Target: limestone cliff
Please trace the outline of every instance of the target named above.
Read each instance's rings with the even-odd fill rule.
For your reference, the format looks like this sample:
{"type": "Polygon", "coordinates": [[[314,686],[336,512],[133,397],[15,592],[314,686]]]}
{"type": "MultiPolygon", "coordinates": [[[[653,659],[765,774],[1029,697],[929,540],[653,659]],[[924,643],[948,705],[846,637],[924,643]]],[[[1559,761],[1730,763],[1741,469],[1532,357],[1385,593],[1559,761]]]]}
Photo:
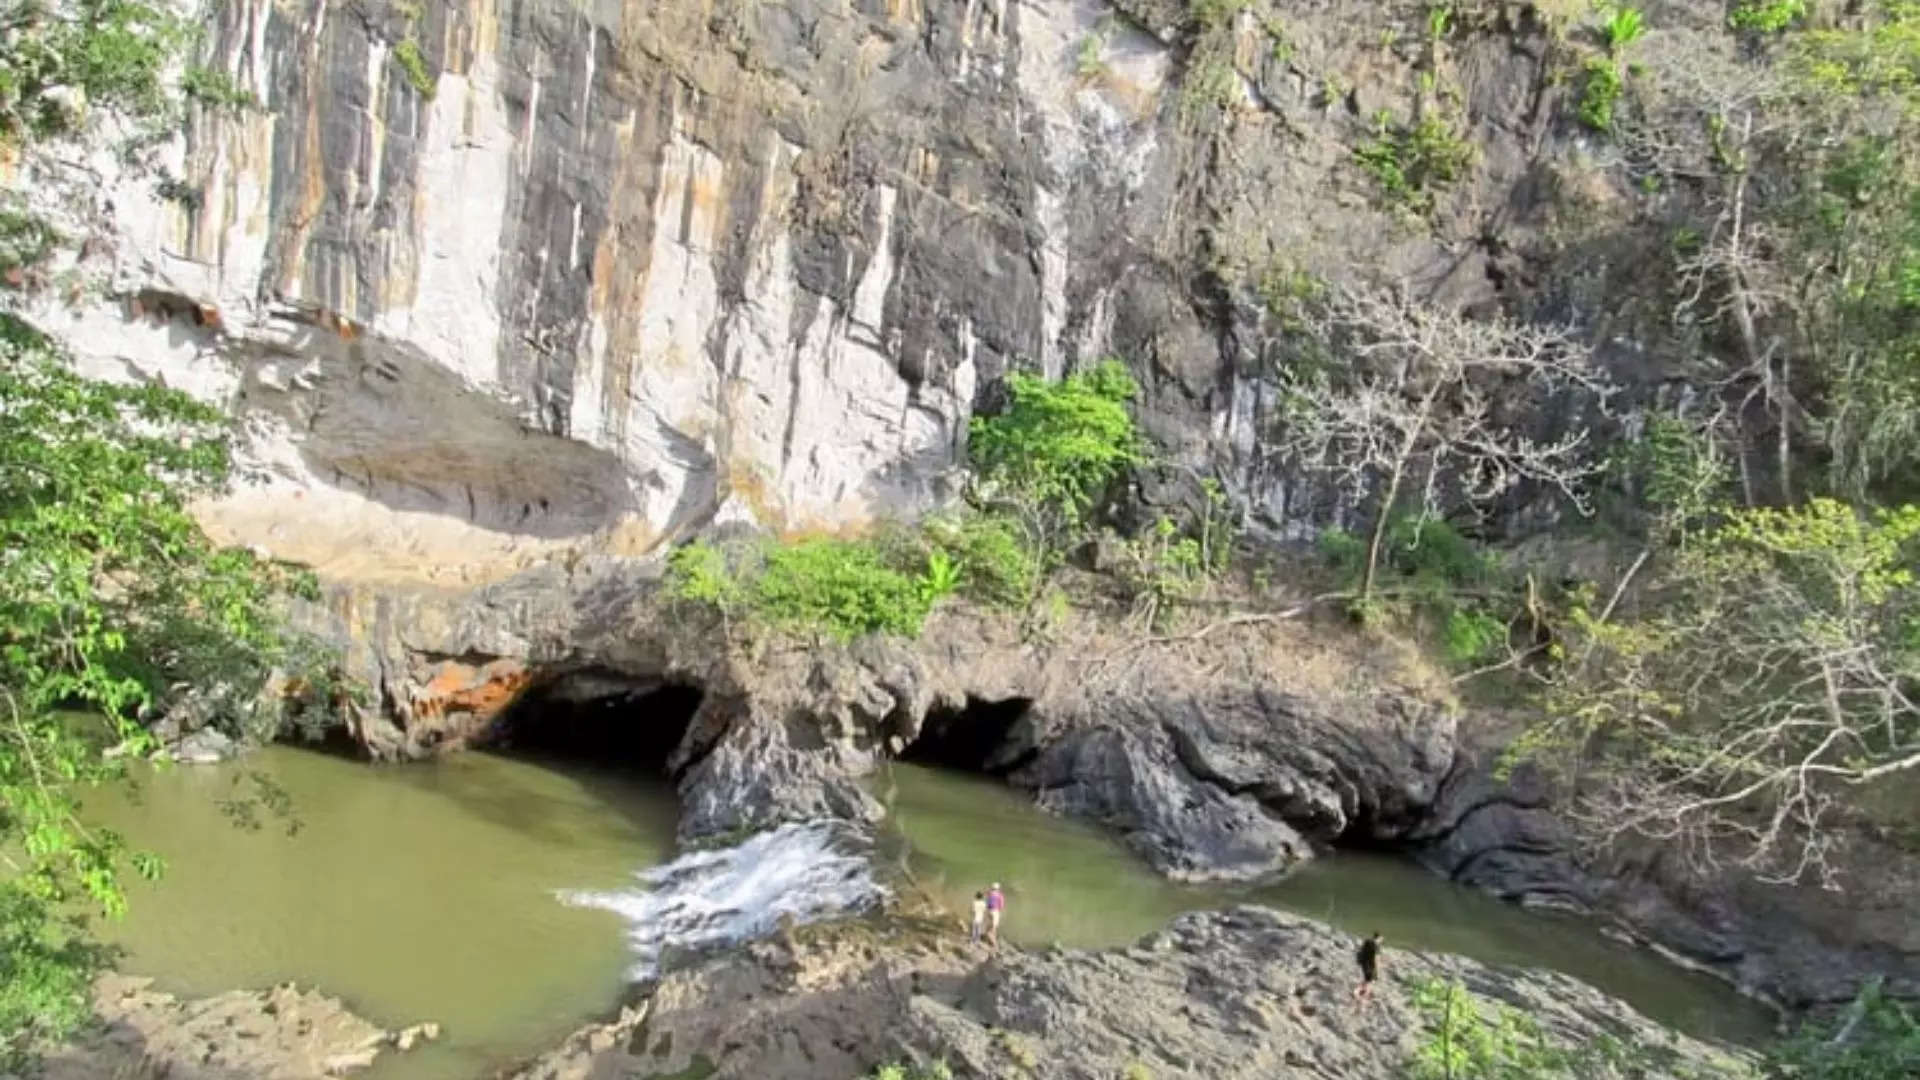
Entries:
{"type": "Polygon", "coordinates": [[[709,523],[744,522],[776,530],[846,529],[942,499],[971,415],[1013,363],[1056,374],[1111,351],[1127,358],[1145,383],[1143,421],[1174,462],[1227,476],[1258,526],[1285,527],[1299,497],[1261,442],[1274,406],[1272,346],[1246,283],[1277,267],[1388,273],[1463,303],[1491,297],[1514,245],[1551,214],[1531,192],[1571,145],[1551,120],[1548,40],[1531,6],[1502,8],[1433,57],[1415,34],[1425,7],[1327,1],[1222,5],[1205,37],[1182,4],[1090,0],[547,0],[414,3],[224,0],[212,6],[203,60],[258,100],[258,107],[191,106],[184,131],[132,166],[111,139],[34,155],[15,168],[80,242],[56,287],[14,298],[97,371],[153,377],[227,403],[249,422],[259,481],[206,513],[216,534],[315,565],[332,578],[480,582],[568,550],[638,554],[709,523]],[[1401,105],[1435,63],[1465,93],[1463,123],[1480,149],[1473,175],[1423,222],[1383,205],[1349,152],[1376,108],[1401,105]]]}

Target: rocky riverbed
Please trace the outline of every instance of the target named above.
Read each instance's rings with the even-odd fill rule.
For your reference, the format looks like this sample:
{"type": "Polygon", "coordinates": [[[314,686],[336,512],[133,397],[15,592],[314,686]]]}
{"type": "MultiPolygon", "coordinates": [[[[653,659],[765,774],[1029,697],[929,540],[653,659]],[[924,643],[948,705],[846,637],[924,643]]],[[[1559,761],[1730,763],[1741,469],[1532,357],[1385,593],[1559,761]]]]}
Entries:
{"type": "Polygon", "coordinates": [[[959,1077],[1027,1076],[1068,1080],[1110,1080],[1118,1076],[1234,1078],[1356,1078],[1401,1076],[1427,1029],[1409,1001],[1424,979],[1458,979],[1489,1017],[1499,1004],[1516,1008],[1537,1022],[1554,1045],[1579,1046],[1608,1035],[1644,1049],[1646,1076],[1672,1076],[1688,1068],[1711,1074],[1734,1063],[1728,1052],[1672,1033],[1582,983],[1549,973],[1493,968],[1457,957],[1389,952],[1376,1002],[1362,1011],[1351,1001],[1353,939],[1322,924],[1260,908],[1186,914],[1129,948],[1095,951],[1002,949],[998,954],[965,944],[956,927],[919,917],[803,928],[665,976],[612,1020],[583,1029],[556,1049],[514,1073],[513,1080],[568,1080],[652,1076],[781,1077],[790,1080],[847,1080],[888,1061],[945,1061],[959,1077]]]}
{"type": "Polygon", "coordinates": [[[286,983],[263,991],[234,991],[203,999],[182,999],[152,989],[152,980],[111,973],[97,981],[94,992],[98,1026],[92,1033],[48,1056],[41,1078],[47,1080],[319,1080],[365,1069],[381,1054],[403,1052],[438,1036],[438,1027],[430,1021],[398,1030],[386,1030],[350,1012],[340,1000],[286,983]]]}

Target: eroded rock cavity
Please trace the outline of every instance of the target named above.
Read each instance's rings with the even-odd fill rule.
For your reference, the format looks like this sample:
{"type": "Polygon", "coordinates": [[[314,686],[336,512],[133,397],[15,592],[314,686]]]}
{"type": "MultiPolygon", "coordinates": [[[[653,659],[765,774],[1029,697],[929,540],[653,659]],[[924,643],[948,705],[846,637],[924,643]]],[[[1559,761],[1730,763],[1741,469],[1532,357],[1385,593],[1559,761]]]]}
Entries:
{"type": "Polygon", "coordinates": [[[705,696],[699,687],[598,669],[562,673],[530,687],[499,715],[479,741],[490,748],[538,757],[571,759],[658,775],[670,775],[673,753],[681,746],[705,696]]]}
{"type": "Polygon", "coordinates": [[[968,696],[961,707],[938,706],[928,711],[917,736],[904,743],[896,756],[906,762],[1002,777],[1031,759],[1036,752],[1028,725],[1024,725],[1034,701],[1027,697],[1011,697],[997,700],[968,696]]]}

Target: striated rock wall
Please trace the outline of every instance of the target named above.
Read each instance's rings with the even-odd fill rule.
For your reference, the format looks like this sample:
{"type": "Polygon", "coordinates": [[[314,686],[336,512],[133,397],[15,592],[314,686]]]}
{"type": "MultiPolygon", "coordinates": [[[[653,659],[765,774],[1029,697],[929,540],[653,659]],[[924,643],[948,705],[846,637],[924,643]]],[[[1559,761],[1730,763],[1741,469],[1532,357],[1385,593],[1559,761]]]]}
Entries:
{"type": "Polygon", "coordinates": [[[1390,274],[1457,303],[1492,299],[1516,248],[1539,242],[1552,215],[1535,191],[1570,145],[1551,121],[1548,39],[1525,4],[1476,25],[1435,56],[1417,43],[1424,5],[1249,3],[1203,56],[1181,6],[1077,0],[441,0],[423,3],[218,0],[201,60],[259,99],[259,108],[190,107],[185,132],[129,165],[112,133],[20,161],[13,177],[79,241],[46,276],[74,285],[8,297],[100,373],[159,379],[225,403],[248,421],[257,483],[204,513],[215,534],[315,565],[333,579],[474,583],[570,552],[641,554],[696,527],[737,521],[785,531],[857,528],[878,516],[910,514],[946,496],[970,415],[1014,363],[1056,375],[1110,351],[1126,357],[1143,381],[1142,422],[1177,464],[1224,475],[1260,526],[1289,528],[1306,500],[1263,443],[1277,406],[1271,371],[1284,360],[1246,284],[1275,268],[1390,274]],[[1406,107],[1427,68],[1461,88],[1463,129],[1480,148],[1474,172],[1420,222],[1385,207],[1350,155],[1378,107],[1406,107]],[[403,49],[422,56],[431,87],[412,84],[403,49]]]}

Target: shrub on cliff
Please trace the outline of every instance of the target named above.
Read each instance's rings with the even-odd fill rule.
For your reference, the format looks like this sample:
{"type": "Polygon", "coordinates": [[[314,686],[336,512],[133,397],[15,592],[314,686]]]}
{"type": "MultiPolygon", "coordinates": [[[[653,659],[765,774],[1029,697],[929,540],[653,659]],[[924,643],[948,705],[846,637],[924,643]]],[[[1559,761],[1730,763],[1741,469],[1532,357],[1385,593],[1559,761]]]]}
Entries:
{"type": "Polygon", "coordinates": [[[0,1068],[13,1066],[38,1039],[62,1036],[87,1015],[85,988],[99,955],[65,914],[88,909],[116,917],[124,908],[120,875],[125,865],[150,876],[159,862],[127,851],[119,836],[87,827],[77,816],[76,790],[117,776],[124,756],[106,750],[140,751],[150,740],[134,718],[182,684],[245,683],[281,659],[288,644],[273,615],[275,589],[306,584],[261,562],[244,550],[215,550],[186,510],[190,499],[220,490],[231,472],[227,424],[218,411],[164,387],[104,385],[75,375],[46,339],[16,319],[0,315],[0,858],[6,866],[0,904],[0,1068]]]}
{"type": "Polygon", "coordinates": [[[66,3],[29,3],[10,7],[5,45],[0,48],[0,140],[24,141],[73,128],[89,106],[111,106],[141,117],[165,112],[171,98],[163,77],[170,62],[189,39],[189,25],[163,7],[126,0],[72,0],[66,3]]]}
{"type": "Polygon", "coordinates": [[[1053,384],[1040,377],[1017,372],[1008,375],[1009,406],[997,415],[975,417],[970,424],[970,458],[974,473],[973,499],[977,505],[1017,516],[1027,529],[1029,546],[1037,552],[1056,552],[1082,527],[1124,469],[1141,461],[1140,441],[1127,405],[1139,389],[1122,363],[1111,358],[1053,384]]]}
{"type": "Polygon", "coordinates": [[[888,633],[915,638],[936,602],[957,589],[962,573],[949,555],[936,549],[919,557],[917,571],[873,541],[816,538],[772,545],[728,559],[727,553],[706,541],[695,541],[676,550],[669,559],[668,587],[674,598],[711,608],[730,620],[744,615],[791,630],[821,631],[843,642],[870,633],[888,633]]]}

